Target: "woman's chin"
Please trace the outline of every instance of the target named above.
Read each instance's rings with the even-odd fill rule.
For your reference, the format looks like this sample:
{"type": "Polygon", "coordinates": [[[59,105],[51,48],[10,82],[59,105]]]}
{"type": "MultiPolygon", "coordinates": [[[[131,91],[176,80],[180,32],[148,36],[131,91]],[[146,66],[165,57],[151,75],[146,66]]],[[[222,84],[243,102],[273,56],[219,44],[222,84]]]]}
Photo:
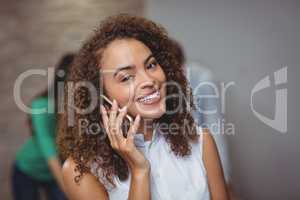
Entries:
{"type": "Polygon", "coordinates": [[[138,111],[137,113],[143,118],[151,119],[155,119],[160,118],[164,113],[165,115],[165,105],[161,103],[149,105],[140,104],[140,102],[138,106],[138,111]]]}
{"type": "Polygon", "coordinates": [[[160,112],[162,111],[158,112],[146,113],[140,113],[141,117],[147,119],[157,119],[161,117],[164,113],[165,112],[160,112]]]}

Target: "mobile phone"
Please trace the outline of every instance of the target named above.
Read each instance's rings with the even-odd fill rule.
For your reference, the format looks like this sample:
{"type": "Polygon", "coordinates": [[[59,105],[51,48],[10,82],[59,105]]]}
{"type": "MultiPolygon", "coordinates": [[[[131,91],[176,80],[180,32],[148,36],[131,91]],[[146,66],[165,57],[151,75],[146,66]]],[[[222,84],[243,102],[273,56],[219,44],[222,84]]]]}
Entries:
{"type": "MultiPolygon", "coordinates": [[[[133,120],[131,116],[127,114],[125,116],[127,120],[126,122],[126,119],[124,124],[123,122],[124,126],[122,127],[124,134],[125,138],[126,136],[128,131],[131,124],[132,124],[133,120]]],[[[111,108],[113,103],[112,102],[108,97],[103,94],[100,94],[100,95],[104,101],[102,102],[105,103],[107,105],[108,105],[109,108],[111,108]]],[[[118,109],[119,113],[121,110],[119,107],[118,109]]]]}

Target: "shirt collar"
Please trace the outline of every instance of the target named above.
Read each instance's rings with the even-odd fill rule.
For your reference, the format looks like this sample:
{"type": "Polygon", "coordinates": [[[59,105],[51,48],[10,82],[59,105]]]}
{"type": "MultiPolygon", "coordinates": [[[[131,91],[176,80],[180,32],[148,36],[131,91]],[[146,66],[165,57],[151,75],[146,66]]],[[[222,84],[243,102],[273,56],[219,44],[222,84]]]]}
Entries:
{"type": "Polygon", "coordinates": [[[156,140],[157,142],[157,140],[159,136],[159,130],[158,126],[155,126],[153,132],[152,139],[148,141],[145,141],[144,134],[142,133],[136,133],[134,137],[134,141],[136,146],[139,147],[145,147],[145,143],[148,143],[149,141],[149,146],[151,146],[156,140]]]}

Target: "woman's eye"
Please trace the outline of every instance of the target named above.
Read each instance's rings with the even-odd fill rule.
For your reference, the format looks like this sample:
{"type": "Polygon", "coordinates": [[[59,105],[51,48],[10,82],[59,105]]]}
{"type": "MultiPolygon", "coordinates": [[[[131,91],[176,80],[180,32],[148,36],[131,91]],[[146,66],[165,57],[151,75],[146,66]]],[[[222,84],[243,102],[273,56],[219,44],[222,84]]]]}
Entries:
{"type": "Polygon", "coordinates": [[[152,68],[156,67],[157,63],[156,61],[152,62],[146,67],[148,68],[152,68]]]}
{"type": "Polygon", "coordinates": [[[132,75],[127,75],[129,76],[123,76],[125,77],[121,78],[121,82],[123,82],[127,81],[133,77],[132,75]]]}

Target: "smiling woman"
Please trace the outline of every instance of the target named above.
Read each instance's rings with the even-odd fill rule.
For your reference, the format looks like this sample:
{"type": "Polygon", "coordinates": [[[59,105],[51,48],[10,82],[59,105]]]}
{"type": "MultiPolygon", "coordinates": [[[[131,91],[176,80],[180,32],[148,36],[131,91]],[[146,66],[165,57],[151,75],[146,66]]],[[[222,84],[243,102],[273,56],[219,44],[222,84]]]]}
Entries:
{"type": "MultiPolygon", "coordinates": [[[[111,17],[103,21],[89,40],[83,45],[72,66],[67,81],[74,83],[90,82],[100,94],[113,101],[112,107],[104,106],[102,99],[97,99],[96,107],[88,112],[74,112],[75,126],[69,126],[68,121],[70,112],[64,113],[60,119],[58,141],[60,151],[66,160],[63,169],[65,187],[70,199],[162,199],[166,200],[187,199],[199,199],[205,200],[210,198],[227,199],[227,194],[223,174],[215,144],[208,131],[196,126],[190,110],[195,108],[192,99],[192,93],[185,76],[183,66],[176,54],[174,44],[164,28],[144,18],[123,14],[111,17]],[[98,134],[89,134],[89,129],[82,129],[78,124],[81,119],[86,119],[86,123],[97,123],[101,129],[98,134]],[[132,116],[134,120],[130,125],[129,129],[123,129],[125,114],[132,116]]],[[[70,100],[68,84],[65,88],[65,111],[70,105],[79,109],[75,111],[89,107],[93,95],[84,87],[77,87],[75,91],[71,92],[73,100],[70,100]]]]}
{"type": "Polygon", "coordinates": [[[157,62],[150,49],[141,42],[135,39],[119,39],[113,41],[108,45],[103,53],[103,57],[101,61],[101,67],[103,82],[104,93],[107,94],[110,99],[115,99],[121,107],[128,106],[128,112],[135,117],[139,112],[143,118],[151,118],[153,119],[161,117],[165,111],[165,102],[163,101],[166,93],[162,83],[166,83],[166,78],[161,66],[157,62]]]}

